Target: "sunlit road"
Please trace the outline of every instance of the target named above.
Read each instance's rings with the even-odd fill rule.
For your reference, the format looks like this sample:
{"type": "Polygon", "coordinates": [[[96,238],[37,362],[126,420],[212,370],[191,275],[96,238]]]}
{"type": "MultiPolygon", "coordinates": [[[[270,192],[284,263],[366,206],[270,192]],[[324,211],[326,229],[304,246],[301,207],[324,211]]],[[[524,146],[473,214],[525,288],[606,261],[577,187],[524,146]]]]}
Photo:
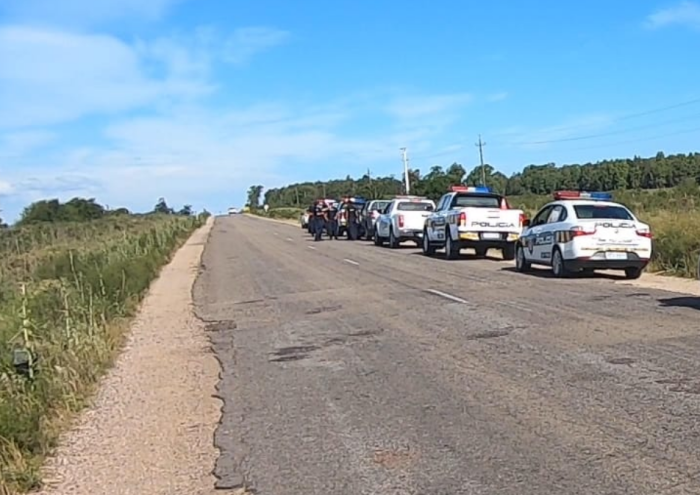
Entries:
{"type": "Polygon", "coordinates": [[[531,275],[514,273],[511,262],[469,258],[452,261],[426,258],[413,246],[393,251],[367,242],[327,241],[316,243],[301,228],[238,215],[217,219],[203,258],[203,268],[195,290],[199,316],[208,321],[210,336],[223,367],[220,394],[225,403],[222,421],[215,440],[222,453],[216,471],[222,489],[244,482],[258,495],[424,494],[561,495],[671,495],[700,493],[700,311],[692,298],[659,291],[635,289],[601,277],[562,280],[549,278],[544,271],[531,275]]]}

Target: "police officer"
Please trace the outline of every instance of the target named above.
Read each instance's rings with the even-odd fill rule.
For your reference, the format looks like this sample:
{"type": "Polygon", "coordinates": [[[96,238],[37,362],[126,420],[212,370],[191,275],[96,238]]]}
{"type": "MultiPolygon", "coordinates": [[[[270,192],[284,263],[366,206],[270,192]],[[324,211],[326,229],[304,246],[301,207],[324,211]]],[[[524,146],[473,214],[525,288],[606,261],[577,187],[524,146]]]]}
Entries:
{"type": "Polygon", "coordinates": [[[325,205],[323,200],[318,200],[314,208],[314,241],[321,241],[325,223],[324,218],[324,211],[325,205]]]}
{"type": "Polygon", "coordinates": [[[338,208],[336,203],[332,203],[328,209],[327,216],[326,229],[330,239],[338,239],[338,223],[337,218],[338,208]]]}
{"type": "Polygon", "coordinates": [[[356,205],[352,202],[350,198],[346,198],[346,210],[347,220],[348,240],[357,240],[358,236],[358,211],[356,205]]]}

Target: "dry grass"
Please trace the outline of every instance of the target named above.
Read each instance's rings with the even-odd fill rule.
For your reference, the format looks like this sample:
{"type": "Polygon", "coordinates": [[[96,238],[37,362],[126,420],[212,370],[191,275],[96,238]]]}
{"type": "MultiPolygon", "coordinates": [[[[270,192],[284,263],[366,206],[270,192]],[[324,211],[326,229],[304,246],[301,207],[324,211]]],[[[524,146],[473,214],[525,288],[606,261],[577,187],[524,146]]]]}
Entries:
{"type": "Polygon", "coordinates": [[[203,219],[172,216],[149,216],[145,217],[116,217],[83,224],[62,224],[35,226],[0,234],[0,420],[0,494],[37,488],[41,485],[40,468],[44,458],[54,447],[59,434],[74,415],[86,405],[97,381],[112,362],[121,347],[129,319],[135,313],[139,302],[160,269],[203,219]]]}

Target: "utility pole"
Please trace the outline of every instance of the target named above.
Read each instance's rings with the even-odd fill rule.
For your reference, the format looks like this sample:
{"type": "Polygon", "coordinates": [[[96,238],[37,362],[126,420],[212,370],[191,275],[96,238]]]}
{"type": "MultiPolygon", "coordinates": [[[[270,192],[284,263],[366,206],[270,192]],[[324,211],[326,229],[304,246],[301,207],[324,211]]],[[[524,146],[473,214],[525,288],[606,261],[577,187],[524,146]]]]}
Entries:
{"type": "Polygon", "coordinates": [[[297,207],[300,206],[300,201],[298,187],[295,186],[295,190],[296,202],[297,207]]]}
{"type": "Polygon", "coordinates": [[[482,142],[481,135],[479,135],[479,138],[478,143],[474,144],[479,148],[480,161],[482,180],[482,186],[486,186],[485,170],[484,166],[483,151],[483,146],[487,145],[486,144],[485,142],[482,142]]]}
{"type": "Polygon", "coordinates": [[[402,153],[402,157],[404,168],[405,183],[406,195],[410,195],[410,190],[409,171],[408,164],[409,160],[407,156],[407,148],[403,147],[399,149],[402,153]]]}

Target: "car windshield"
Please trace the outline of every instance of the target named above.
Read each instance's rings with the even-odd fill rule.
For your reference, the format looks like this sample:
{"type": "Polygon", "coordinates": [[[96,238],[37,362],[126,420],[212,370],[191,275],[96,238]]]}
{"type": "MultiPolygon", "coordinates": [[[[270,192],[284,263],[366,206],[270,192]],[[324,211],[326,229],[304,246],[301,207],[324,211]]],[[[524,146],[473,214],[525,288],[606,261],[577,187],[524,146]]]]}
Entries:
{"type": "Polygon", "coordinates": [[[432,203],[423,201],[417,201],[413,202],[399,202],[396,209],[400,211],[432,211],[434,208],[432,203]]]}
{"type": "Polygon", "coordinates": [[[379,202],[374,202],[371,207],[372,210],[377,210],[382,211],[387,207],[390,202],[388,201],[377,201],[379,202]]]}
{"type": "Polygon", "coordinates": [[[577,217],[580,219],[605,219],[628,220],[634,220],[634,219],[628,210],[622,206],[599,204],[584,204],[580,205],[574,205],[574,209],[577,217]]]}
{"type": "Polygon", "coordinates": [[[475,194],[469,195],[465,194],[461,194],[454,197],[452,204],[452,208],[466,207],[489,208],[500,208],[501,197],[496,195],[479,195],[475,194]]]}

